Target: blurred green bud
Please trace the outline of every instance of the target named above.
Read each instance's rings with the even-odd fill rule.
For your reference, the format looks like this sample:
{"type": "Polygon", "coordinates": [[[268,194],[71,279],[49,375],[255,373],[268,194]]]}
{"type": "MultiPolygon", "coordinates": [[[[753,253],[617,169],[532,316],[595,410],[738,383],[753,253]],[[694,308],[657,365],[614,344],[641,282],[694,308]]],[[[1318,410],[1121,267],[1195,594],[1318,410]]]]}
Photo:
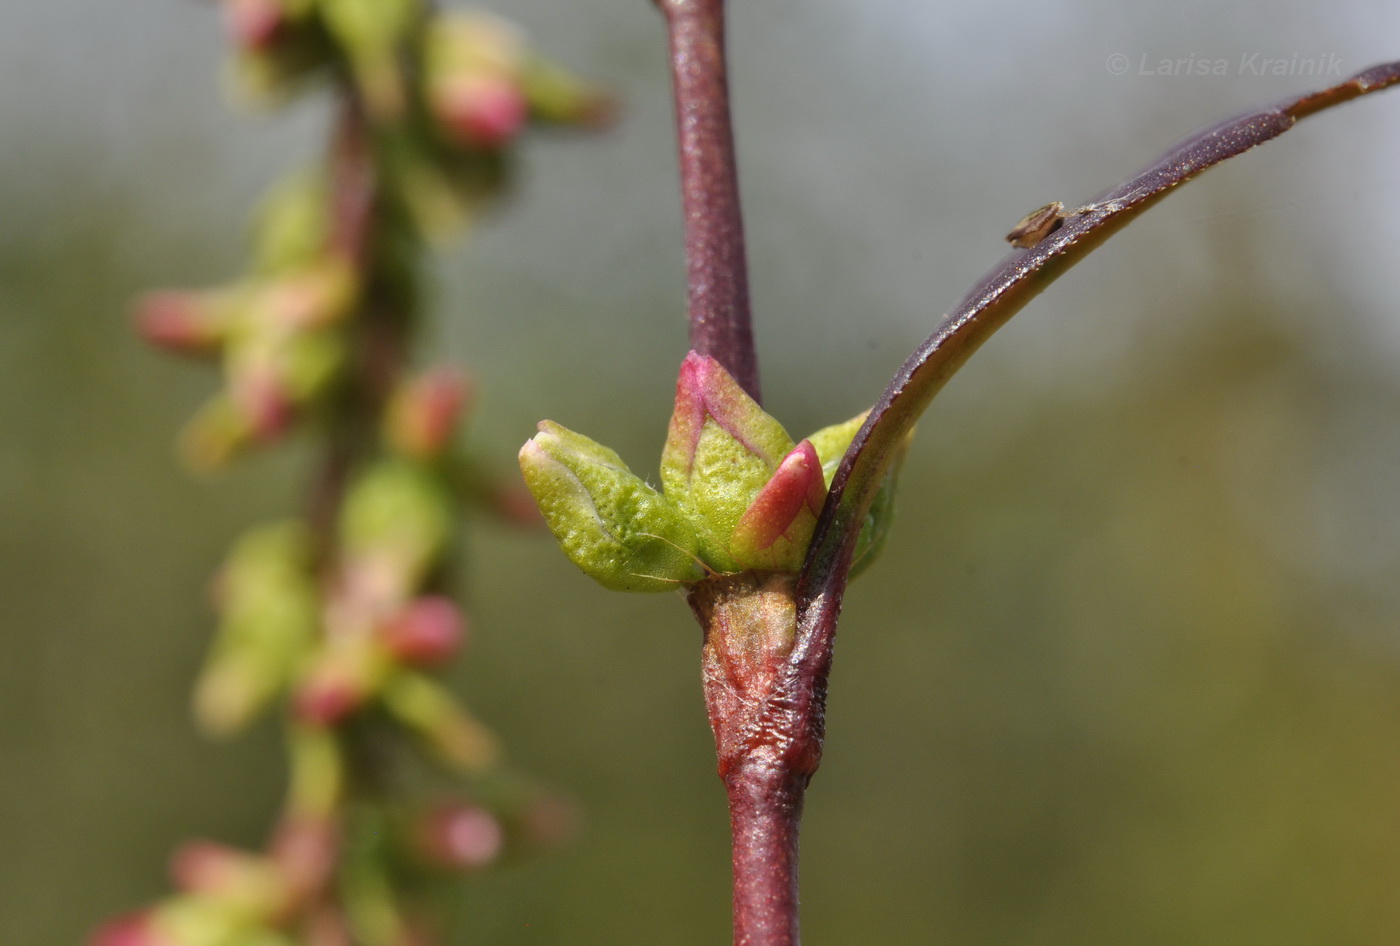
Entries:
{"type": "Polygon", "coordinates": [[[176,887],[188,893],[200,895],[225,905],[242,915],[267,921],[275,918],[288,907],[291,892],[280,870],[269,858],[253,854],[210,841],[193,841],[182,845],[172,856],[170,866],[171,877],[176,887]]]}
{"type": "Polygon", "coordinates": [[[255,270],[262,275],[273,275],[301,267],[323,256],[330,237],[330,186],[325,174],[319,170],[302,172],[288,176],[265,197],[254,221],[252,240],[255,253],[255,270]]]}
{"type": "Polygon", "coordinates": [[[397,136],[382,142],[381,156],[388,176],[393,179],[396,195],[414,229],[425,239],[439,241],[458,232],[473,221],[474,217],[505,189],[510,164],[504,152],[492,150],[451,151],[421,136],[397,136]]]}
{"type": "Polygon", "coordinates": [[[736,572],[742,568],[729,549],[730,536],[759,493],[795,445],[780,423],[762,410],[715,359],[690,352],[682,364],[676,390],[675,407],[661,461],[661,478],[666,497],[690,517],[700,537],[701,557],[719,572],[736,572]]]}
{"type": "Polygon", "coordinates": [[[246,421],[253,440],[267,444],[277,439],[291,427],[295,411],[295,397],[282,373],[275,357],[254,357],[235,357],[230,367],[228,383],[229,395],[237,410],[246,421]]]}
{"type": "Polygon", "coordinates": [[[249,328],[246,315],[224,349],[226,389],[206,404],[190,422],[181,438],[181,453],[195,470],[219,469],[244,449],[259,443],[272,443],[289,431],[301,408],[317,399],[341,370],[345,351],[343,337],[329,330],[289,332],[281,329],[249,328]]]}
{"type": "Polygon", "coordinates": [[[344,751],[336,733],[317,726],[291,726],[288,735],[290,774],[285,814],[288,818],[316,822],[332,819],[344,794],[346,777],[344,751]]]}
{"type": "Polygon", "coordinates": [[[296,522],[262,527],[245,535],[235,546],[219,577],[217,594],[221,621],[214,647],[198,681],[194,699],[196,718],[207,731],[218,735],[244,728],[284,687],[316,635],[319,624],[317,590],[311,574],[311,541],[303,526],[296,522]]]}
{"type": "Polygon", "coordinates": [[[603,128],[611,124],[617,114],[617,103],[614,97],[596,85],[581,79],[559,66],[537,56],[531,56],[525,64],[521,77],[522,86],[532,119],[541,122],[590,128],[603,128]]]}
{"type": "Polygon", "coordinates": [[[323,896],[336,871],[341,850],[339,818],[330,812],[317,815],[284,811],[268,846],[268,855],[279,871],[294,903],[301,907],[323,896]]]}
{"type": "Polygon", "coordinates": [[[336,375],[343,363],[344,341],[339,334],[329,331],[290,331],[281,326],[245,325],[225,349],[225,366],[228,396],[232,407],[252,440],[266,443],[277,439],[289,429],[300,407],[316,399],[336,375]]]}
{"type": "Polygon", "coordinates": [[[259,918],[250,916],[231,904],[200,894],[185,894],[169,898],[151,912],[151,926],[161,937],[157,942],[174,946],[294,946],[294,940],[270,927],[259,918]]]}
{"type": "Polygon", "coordinates": [[[301,81],[331,62],[331,49],[313,16],[315,0],[224,0],[225,22],[236,49],[233,65],[233,77],[239,90],[254,103],[276,102],[290,94],[301,81]]]}
{"type": "Polygon", "coordinates": [[[704,571],[696,560],[697,538],[686,518],[662,495],[632,473],[615,452],[554,422],[540,422],[539,433],[520,450],[519,459],[523,476],[549,527],[570,559],[583,571],[607,588],[626,591],[664,591],[704,577],[704,571]]]}
{"type": "Polygon", "coordinates": [[[404,602],[412,596],[444,550],[452,531],[453,506],[440,481],[431,473],[406,461],[383,460],[364,472],[352,483],[342,513],[340,528],[347,593],[355,600],[380,606],[404,602]]]}
{"type": "Polygon", "coordinates": [[[481,773],[493,767],[499,758],[499,747],[493,734],[462,707],[449,691],[431,679],[415,672],[399,669],[386,680],[380,695],[386,711],[417,736],[429,753],[441,763],[461,773],[481,773]]]}
{"type": "Polygon", "coordinates": [[[320,11],[327,28],[349,61],[356,82],[371,114],[380,120],[400,118],[405,111],[407,100],[400,57],[401,46],[423,13],[421,0],[319,0],[320,11]]]}
{"type": "Polygon", "coordinates": [[[211,471],[221,468],[254,440],[253,425],[250,419],[226,393],[221,393],[206,403],[189,422],[181,433],[179,449],[182,457],[191,468],[200,471],[211,471]]]}

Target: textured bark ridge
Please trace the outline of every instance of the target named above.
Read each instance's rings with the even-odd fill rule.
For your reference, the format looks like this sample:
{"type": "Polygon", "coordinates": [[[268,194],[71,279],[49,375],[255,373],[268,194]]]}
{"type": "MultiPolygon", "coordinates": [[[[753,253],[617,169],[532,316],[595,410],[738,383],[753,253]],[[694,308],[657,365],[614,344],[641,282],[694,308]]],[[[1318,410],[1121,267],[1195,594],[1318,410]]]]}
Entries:
{"type": "Polygon", "coordinates": [[[702,668],[708,714],[715,736],[721,777],[727,779],[737,766],[762,759],[770,764],[791,764],[787,751],[795,747],[797,733],[788,732],[780,689],[795,637],[797,611],[795,605],[796,575],[751,572],[702,582],[691,594],[690,603],[705,633],[702,668]]]}

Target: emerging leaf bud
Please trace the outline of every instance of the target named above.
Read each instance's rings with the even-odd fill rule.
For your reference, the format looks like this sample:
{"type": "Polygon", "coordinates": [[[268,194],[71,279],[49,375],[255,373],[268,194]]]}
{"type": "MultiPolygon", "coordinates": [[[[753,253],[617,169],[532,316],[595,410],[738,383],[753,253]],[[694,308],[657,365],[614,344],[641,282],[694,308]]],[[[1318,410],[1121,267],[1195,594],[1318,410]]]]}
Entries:
{"type": "Polygon", "coordinates": [[[811,442],[805,439],[787,455],[737,523],[730,538],[730,551],[736,562],[745,569],[796,571],[800,568],[822,507],[826,492],[820,460],[811,442]]]}
{"type": "Polygon", "coordinates": [[[696,561],[697,541],[693,528],[665,497],[632,473],[615,452],[554,422],[540,422],[539,433],[520,450],[519,461],[524,478],[550,528],[571,560],[584,572],[606,587],[625,591],[666,591],[704,577],[704,570],[696,561]]]}
{"type": "Polygon", "coordinates": [[[662,457],[661,476],[666,497],[691,517],[699,535],[702,557],[719,571],[734,572],[742,567],[729,550],[729,539],[740,520],[783,460],[795,447],[790,437],[778,421],[763,411],[715,359],[692,352],[684,359],[677,384],[675,407],[662,457]]]}
{"type": "Polygon", "coordinates": [[[868,410],[847,421],[823,428],[810,435],[809,439],[815,449],[822,464],[824,478],[829,484],[846,451],[868,415],[868,410]]]}

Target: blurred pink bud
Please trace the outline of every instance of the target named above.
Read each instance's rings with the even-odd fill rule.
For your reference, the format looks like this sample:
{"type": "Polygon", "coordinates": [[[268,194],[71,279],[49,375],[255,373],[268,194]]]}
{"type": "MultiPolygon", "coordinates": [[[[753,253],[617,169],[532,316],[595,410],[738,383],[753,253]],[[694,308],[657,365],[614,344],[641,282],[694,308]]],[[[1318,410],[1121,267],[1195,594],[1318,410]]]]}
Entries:
{"type": "Polygon", "coordinates": [[[476,870],[488,866],[498,858],[504,847],[505,835],[501,825],[491,813],[479,807],[448,801],[428,812],[419,824],[417,838],[420,851],[428,862],[439,867],[452,870],[476,870]]]}
{"type": "Polygon", "coordinates": [[[377,638],[358,632],[331,639],[302,678],[293,698],[293,709],[298,718],[318,726],[332,726],[339,723],[362,706],[382,688],[388,664],[382,643],[377,638]]]}
{"type": "Polygon", "coordinates": [[[301,817],[287,819],[280,824],[270,846],[271,857],[286,880],[296,899],[305,900],[315,896],[325,888],[333,873],[339,848],[339,840],[335,825],[328,819],[301,817]]]}
{"type": "Polygon", "coordinates": [[[252,436],[258,441],[269,442],[277,439],[289,429],[295,417],[295,405],[285,383],[272,371],[261,367],[241,372],[232,379],[232,394],[234,401],[248,422],[252,436]]]}
{"type": "Polygon", "coordinates": [[[171,858],[170,873],[175,886],[187,892],[196,893],[216,893],[226,889],[242,875],[250,856],[244,852],[211,841],[194,841],[183,845],[175,851],[171,858]]]}
{"type": "Polygon", "coordinates": [[[156,930],[149,910],[117,917],[104,924],[91,935],[87,942],[87,946],[176,946],[156,930]]]}
{"type": "Polygon", "coordinates": [[[736,561],[745,568],[796,570],[801,564],[825,499],[826,491],[821,462],[812,443],[804,439],[781,462],[770,480],[758,493],[738,521],[730,538],[730,550],[736,561]]]}
{"type": "Polygon", "coordinates": [[[529,117],[529,105],[522,89],[511,76],[487,73],[445,77],[434,84],[431,94],[433,111],[450,135],[465,144],[486,149],[500,149],[506,146],[522,131],[529,117]]]}
{"type": "Polygon", "coordinates": [[[225,19],[230,33],[240,47],[251,50],[264,50],[273,42],[285,22],[285,11],[280,0],[225,0],[225,19]]]}
{"type": "Polygon", "coordinates": [[[182,354],[204,355],[217,352],[224,340],[224,331],[214,317],[206,296],[200,293],[183,291],[162,291],[146,295],[138,301],[135,316],[137,330],[147,342],[162,349],[182,354]]]}
{"type": "Polygon", "coordinates": [[[352,677],[333,666],[317,667],[297,690],[293,700],[294,713],[299,719],[317,726],[328,727],[336,725],[343,721],[362,705],[365,697],[363,689],[352,677]]]}
{"type": "Polygon", "coordinates": [[[465,637],[466,623],[460,607],[452,600],[443,596],[424,596],[411,602],[386,622],[382,630],[383,640],[388,650],[405,663],[423,666],[430,666],[444,663],[457,653],[465,637]]]}
{"type": "Polygon", "coordinates": [[[448,444],[458,420],[470,397],[470,384],[460,372],[449,368],[439,368],[414,379],[397,393],[390,407],[386,422],[388,437],[401,452],[418,459],[426,459],[439,455],[448,444]]]}
{"type": "Polygon", "coordinates": [[[308,922],[306,946],[354,946],[347,919],[337,910],[331,907],[327,907],[318,911],[308,922]]]}
{"type": "Polygon", "coordinates": [[[279,327],[295,329],[310,329],[332,324],[341,319],[353,308],[358,292],[357,281],[353,268],[348,261],[334,257],[328,257],[293,274],[284,276],[262,286],[258,299],[258,305],[264,317],[279,327]]]}

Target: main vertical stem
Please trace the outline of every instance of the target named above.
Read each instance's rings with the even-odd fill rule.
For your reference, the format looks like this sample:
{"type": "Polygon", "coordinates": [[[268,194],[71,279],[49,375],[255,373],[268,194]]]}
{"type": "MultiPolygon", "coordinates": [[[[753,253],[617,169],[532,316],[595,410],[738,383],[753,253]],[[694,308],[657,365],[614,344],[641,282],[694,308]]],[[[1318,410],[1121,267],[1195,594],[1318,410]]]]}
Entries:
{"type": "MultiPolygon", "coordinates": [[[[329,251],[343,259],[362,282],[369,286],[369,259],[379,195],[377,168],[372,150],[368,124],[357,93],[347,85],[342,91],[341,114],[331,149],[329,165],[331,196],[329,251]]],[[[384,385],[368,378],[364,365],[370,358],[361,333],[355,339],[351,370],[336,395],[329,426],[325,453],[311,493],[308,516],[318,547],[318,556],[323,556],[332,542],[334,529],[353,467],[372,428],[379,397],[370,391],[384,385]]]]}
{"type": "MultiPolygon", "coordinates": [[[[689,600],[705,632],[704,669],[705,695],[731,814],[734,946],[796,946],[798,942],[798,834],[806,784],[821,758],[821,701],[793,695],[787,661],[796,633],[795,582],[790,576],[747,574],[713,579],[693,588],[689,600]],[[790,712],[797,707],[816,707],[815,715],[790,712]]],[[[688,300],[691,348],[717,360],[757,402],[761,394],[749,305],[745,249],[725,60],[724,0],[655,0],[667,19],[673,75],[688,269],[688,300]]]]}
{"type": "Polygon", "coordinates": [[[799,941],[798,896],[798,839],[805,789],[821,758],[821,717],[791,711],[796,707],[814,705],[791,692],[790,657],[796,633],[795,577],[779,573],[746,573],[699,582],[690,593],[689,602],[705,633],[702,660],[705,699],[730,808],[732,839],[734,943],[738,946],[795,946],[799,941]]]}
{"type": "Polygon", "coordinates": [[[807,779],[777,767],[742,766],[725,780],[729,801],[732,835],[732,862],[735,881],[733,904],[735,946],[795,946],[799,941],[798,884],[799,827],[807,779]]]}
{"type": "Polygon", "coordinates": [[[656,0],[667,18],[675,95],[688,274],[688,302],[691,348],[716,358],[755,400],[761,401],[758,368],[751,324],[744,237],[729,101],[724,42],[724,0],[656,0]]]}

